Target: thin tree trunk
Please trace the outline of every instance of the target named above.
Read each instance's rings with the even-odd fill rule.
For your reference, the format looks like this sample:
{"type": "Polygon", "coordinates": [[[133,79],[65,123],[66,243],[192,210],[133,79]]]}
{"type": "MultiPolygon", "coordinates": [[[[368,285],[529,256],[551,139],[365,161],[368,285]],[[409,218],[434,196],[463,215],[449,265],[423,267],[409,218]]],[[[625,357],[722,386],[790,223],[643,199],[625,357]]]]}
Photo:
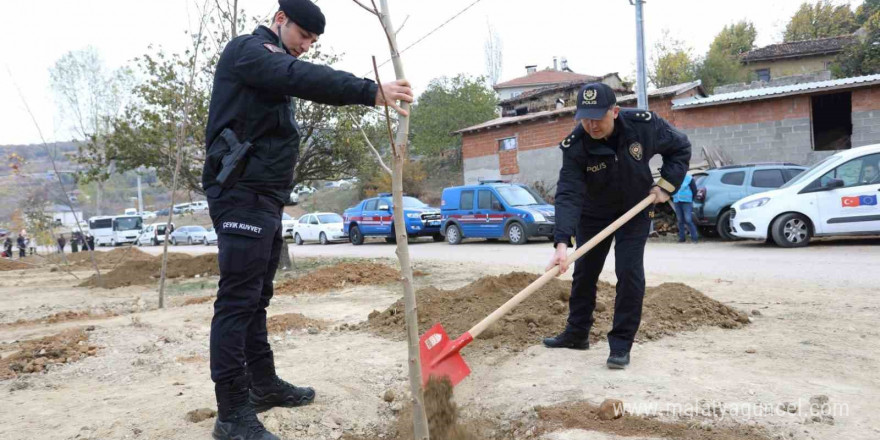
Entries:
{"type": "MultiPolygon", "coordinates": [[[[419,347],[417,307],[413,284],[413,275],[408,246],[407,232],[403,209],[403,174],[405,162],[407,158],[409,120],[408,116],[399,115],[396,137],[393,144],[394,150],[392,179],[393,217],[396,234],[396,253],[400,263],[405,306],[405,317],[408,348],[408,365],[413,408],[414,440],[429,440],[429,432],[423,394],[419,347]]],[[[396,35],[391,19],[387,0],[380,0],[380,19],[388,38],[396,79],[405,79],[403,65],[397,48],[396,35]]],[[[402,109],[409,111],[409,103],[402,103],[402,109]]]]}

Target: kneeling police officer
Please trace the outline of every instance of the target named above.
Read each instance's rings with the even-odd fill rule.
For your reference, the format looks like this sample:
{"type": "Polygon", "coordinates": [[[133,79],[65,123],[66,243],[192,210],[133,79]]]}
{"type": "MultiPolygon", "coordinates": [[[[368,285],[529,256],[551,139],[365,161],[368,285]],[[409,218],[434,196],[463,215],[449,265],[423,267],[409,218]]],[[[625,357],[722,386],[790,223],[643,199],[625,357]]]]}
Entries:
{"type": "MultiPolygon", "coordinates": [[[[572,236],[576,237],[577,247],[582,245],[651,193],[656,195],[655,203],[666,203],[683,181],[691,155],[691,146],[686,136],[652,112],[636,109],[621,110],[612,89],[604,83],[592,83],[584,86],[579,92],[575,119],[581,123],[560,144],[563,156],[555,200],[556,220],[554,242],[556,250],[547,269],[560,264],[560,274],[568,270],[565,263],[572,236]],[[648,162],[656,153],[662,156],[661,178],[655,185],[648,162]]],[[[544,339],[544,344],[551,348],[587,349],[596,301],[597,282],[613,239],[615,244],[616,295],[612,330],[608,333],[610,351],[607,366],[613,369],[623,369],[630,363],[630,351],[641,320],[642,305],[645,292],[644,252],[654,207],[649,207],[575,262],[569,306],[570,310],[566,328],[557,336],[544,339]]]]}
{"type": "MultiPolygon", "coordinates": [[[[316,397],[313,388],[293,386],[277,376],[272,351],[267,339],[266,309],[273,294],[273,282],[283,244],[281,224],[282,209],[293,187],[293,173],[299,150],[300,133],[291,96],[324,104],[339,105],[359,104],[369,106],[386,104],[376,83],[340,71],[299,60],[324,31],[325,19],[319,8],[309,0],[279,0],[280,7],[269,27],[261,26],[250,35],[239,36],[228,43],[217,63],[206,131],[207,152],[202,181],[208,200],[211,218],[218,235],[220,279],[210,336],[210,365],[218,407],[218,414],[213,433],[213,439],[272,440],[279,438],[265,430],[255,414],[275,406],[292,407],[310,403],[316,397]]],[[[407,81],[400,80],[381,85],[389,106],[402,113],[397,101],[412,102],[412,91],[407,81]]]]}

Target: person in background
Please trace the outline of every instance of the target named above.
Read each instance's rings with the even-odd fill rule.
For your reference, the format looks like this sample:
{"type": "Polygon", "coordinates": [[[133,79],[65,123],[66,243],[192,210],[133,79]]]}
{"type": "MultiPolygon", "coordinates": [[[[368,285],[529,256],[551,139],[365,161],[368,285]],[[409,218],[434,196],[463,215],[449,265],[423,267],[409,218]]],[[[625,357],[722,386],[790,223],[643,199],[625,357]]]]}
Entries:
{"type": "Polygon", "coordinates": [[[687,174],[685,177],[680,189],[673,196],[673,203],[675,210],[677,220],[679,237],[678,243],[682,243],[686,242],[686,232],[690,235],[693,243],[698,243],[698,237],[697,229],[692,217],[693,207],[693,198],[697,191],[696,185],[691,175],[687,174]]]}
{"type": "Polygon", "coordinates": [[[35,237],[31,237],[29,236],[26,238],[29,252],[29,255],[35,255],[36,253],[37,245],[37,241],[35,237]]]}
{"type": "Polygon", "coordinates": [[[26,239],[24,234],[23,233],[19,233],[17,240],[17,246],[19,249],[19,258],[23,258],[22,259],[26,257],[26,239]]]}
{"type": "Polygon", "coordinates": [[[60,234],[57,240],[58,249],[58,253],[64,253],[64,248],[67,243],[67,241],[64,236],[63,234],[60,234]]]}
{"type": "Polygon", "coordinates": [[[12,253],[13,243],[10,236],[6,236],[6,238],[4,242],[4,246],[3,257],[10,258],[12,258],[12,253]]]}
{"type": "Polygon", "coordinates": [[[71,247],[71,253],[75,253],[79,252],[79,247],[81,239],[81,235],[77,232],[76,232],[72,234],[72,235],[70,243],[71,247]]]}

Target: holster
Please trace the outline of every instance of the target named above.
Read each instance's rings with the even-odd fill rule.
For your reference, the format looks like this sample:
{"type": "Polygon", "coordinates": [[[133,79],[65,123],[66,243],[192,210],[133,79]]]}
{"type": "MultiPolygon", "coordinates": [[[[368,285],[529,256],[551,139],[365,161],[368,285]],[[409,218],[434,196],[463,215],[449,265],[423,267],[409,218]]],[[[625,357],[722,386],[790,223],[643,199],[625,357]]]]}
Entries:
{"type": "MultiPolygon", "coordinates": [[[[237,181],[241,175],[246,163],[246,157],[252,148],[251,142],[240,142],[234,132],[230,129],[226,127],[215,140],[215,144],[220,141],[226,145],[216,145],[217,149],[223,153],[220,165],[220,169],[216,177],[218,184],[224,189],[232,187],[237,181]]],[[[212,145],[212,150],[216,147],[212,145]]]]}

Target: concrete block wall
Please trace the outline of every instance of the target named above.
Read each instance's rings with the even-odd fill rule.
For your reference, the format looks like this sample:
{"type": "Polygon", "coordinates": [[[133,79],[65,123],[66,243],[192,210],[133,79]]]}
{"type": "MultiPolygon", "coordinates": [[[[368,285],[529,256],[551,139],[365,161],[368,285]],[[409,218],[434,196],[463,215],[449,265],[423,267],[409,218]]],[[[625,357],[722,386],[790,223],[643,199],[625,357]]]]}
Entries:
{"type": "Polygon", "coordinates": [[[856,147],[880,143],[880,88],[866,88],[853,91],[852,98],[852,105],[853,109],[852,118],[853,129],[852,140],[852,146],[856,147]]]}
{"type": "Polygon", "coordinates": [[[797,118],[765,122],[694,128],[682,130],[689,138],[693,147],[693,157],[697,162],[701,157],[701,147],[705,146],[721,150],[733,161],[739,163],[771,161],[792,162],[802,164],[808,163],[811,151],[811,127],[809,118],[797,118]]]}

